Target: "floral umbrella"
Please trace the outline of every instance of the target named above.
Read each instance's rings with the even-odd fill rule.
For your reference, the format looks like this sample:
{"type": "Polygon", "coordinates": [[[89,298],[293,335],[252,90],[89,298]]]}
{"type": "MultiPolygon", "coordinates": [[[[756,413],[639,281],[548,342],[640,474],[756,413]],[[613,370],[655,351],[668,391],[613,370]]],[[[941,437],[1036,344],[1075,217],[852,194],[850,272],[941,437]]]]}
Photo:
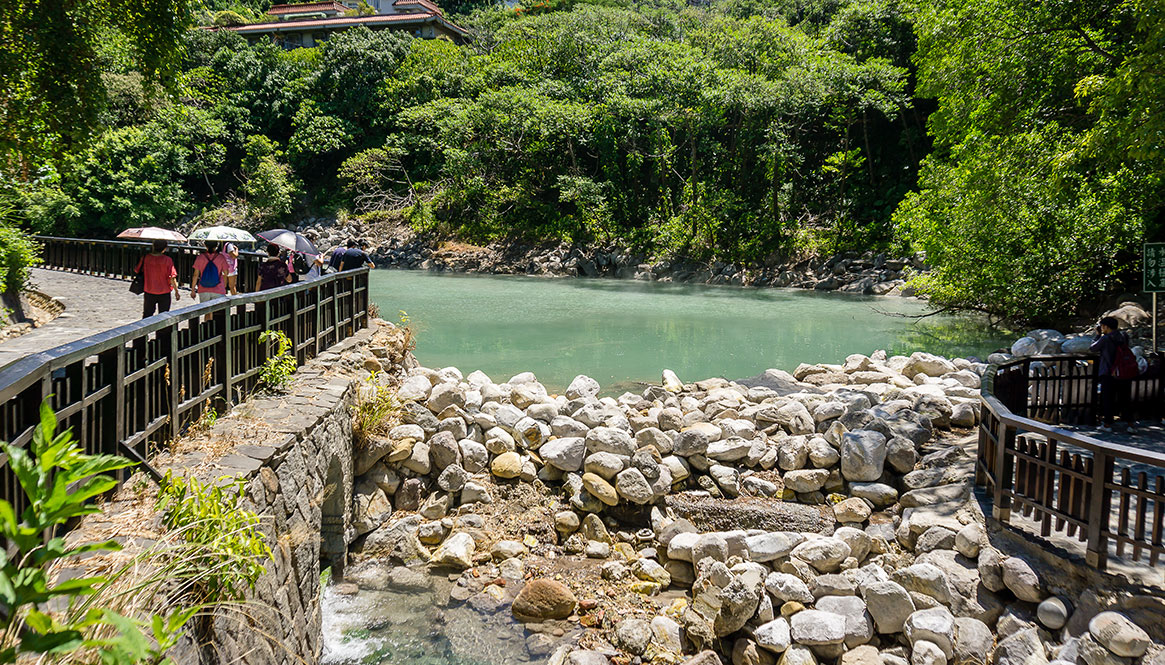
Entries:
{"type": "Polygon", "coordinates": [[[173,231],[156,227],[137,227],[127,229],[118,234],[118,238],[149,240],[163,240],[173,242],[186,242],[187,238],[180,233],[173,231]]]}
{"type": "Polygon", "coordinates": [[[223,241],[247,243],[252,243],[257,242],[255,236],[244,230],[227,226],[214,226],[196,230],[189,236],[190,240],[200,240],[223,241]]]}

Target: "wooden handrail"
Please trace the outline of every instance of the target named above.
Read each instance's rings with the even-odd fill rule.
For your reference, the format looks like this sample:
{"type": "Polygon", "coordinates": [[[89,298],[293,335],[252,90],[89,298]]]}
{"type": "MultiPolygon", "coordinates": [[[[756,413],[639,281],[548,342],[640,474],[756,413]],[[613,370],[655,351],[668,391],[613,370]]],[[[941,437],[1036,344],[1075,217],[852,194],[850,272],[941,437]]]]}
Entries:
{"type": "MultiPolygon", "coordinates": [[[[149,458],[149,447],[173,441],[211,410],[222,411],[257,388],[259,371],[270,351],[257,339],[264,330],[282,330],[291,340],[297,362],[302,363],[368,325],[369,268],[361,268],[260,292],[230,296],[160,314],[25,357],[0,368],[0,440],[26,446],[37,421],[40,403],[48,398],[63,427],[69,427],[87,453],[124,454],[141,462],[149,458]]],[[[44,238],[46,267],[123,278],[129,277],[144,243],[44,238]]],[[[5,460],[0,460],[0,495],[19,513],[27,502],[5,460]]],[[[192,261],[197,248],[178,249],[192,261]]],[[[240,259],[240,277],[246,261],[240,259]]]]}
{"type": "MultiPolygon", "coordinates": [[[[1101,570],[1107,567],[1110,542],[1115,543],[1118,558],[1130,547],[1133,561],[1145,557],[1155,566],[1165,554],[1165,454],[1106,441],[1055,425],[1065,416],[1096,418],[1096,356],[1059,355],[1024,358],[989,367],[981,388],[982,407],[975,482],[990,489],[993,517],[1007,524],[1014,506],[1041,525],[1040,537],[1049,538],[1053,530],[1085,542],[1085,561],[1101,570]],[[1006,404],[996,393],[1003,376],[1009,383],[1005,391],[1014,404],[1006,404]],[[1012,412],[1012,408],[1041,412],[1047,422],[1012,412]],[[1148,467],[1133,476],[1134,465],[1148,467]],[[1033,362],[1044,369],[1032,375],[1033,362]]],[[[1159,375],[1134,379],[1135,396],[1143,412],[1160,418],[1162,389],[1159,375]]]]}

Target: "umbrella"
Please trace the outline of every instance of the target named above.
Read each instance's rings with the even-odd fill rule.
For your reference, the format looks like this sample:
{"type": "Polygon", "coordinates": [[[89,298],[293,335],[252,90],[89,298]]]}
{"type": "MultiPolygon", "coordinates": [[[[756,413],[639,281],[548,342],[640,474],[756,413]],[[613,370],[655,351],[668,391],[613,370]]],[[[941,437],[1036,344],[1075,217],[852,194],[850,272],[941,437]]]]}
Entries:
{"type": "Polygon", "coordinates": [[[117,238],[123,238],[149,240],[163,240],[173,242],[186,242],[187,238],[183,235],[177,232],[156,227],[139,227],[127,229],[118,234],[117,238]]]}
{"type": "Polygon", "coordinates": [[[196,230],[189,236],[190,240],[233,241],[233,242],[252,243],[256,242],[255,237],[245,230],[227,226],[214,226],[196,230]]]}
{"type": "Polygon", "coordinates": [[[258,237],[266,241],[280,246],[292,251],[310,254],[319,254],[319,252],[312,242],[302,235],[285,229],[273,229],[256,234],[258,237]]]}

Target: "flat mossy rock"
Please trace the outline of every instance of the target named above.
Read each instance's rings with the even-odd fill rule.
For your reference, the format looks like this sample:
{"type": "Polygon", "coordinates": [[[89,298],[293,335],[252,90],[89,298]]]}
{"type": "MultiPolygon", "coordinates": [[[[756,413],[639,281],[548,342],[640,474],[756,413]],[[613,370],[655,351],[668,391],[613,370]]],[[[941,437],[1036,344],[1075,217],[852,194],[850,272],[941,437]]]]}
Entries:
{"type": "Polygon", "coordinates": [[[731,500],[680,494],[666,496],[666,505],[674,510],[676,515],[690,521],[699,532],[724,531],[739,529],[761,529],[767,531],[780,531],[832,533],[835,523],[831,508],[824,506],[815,506],[796,503],[746,498],[731,500]]]}

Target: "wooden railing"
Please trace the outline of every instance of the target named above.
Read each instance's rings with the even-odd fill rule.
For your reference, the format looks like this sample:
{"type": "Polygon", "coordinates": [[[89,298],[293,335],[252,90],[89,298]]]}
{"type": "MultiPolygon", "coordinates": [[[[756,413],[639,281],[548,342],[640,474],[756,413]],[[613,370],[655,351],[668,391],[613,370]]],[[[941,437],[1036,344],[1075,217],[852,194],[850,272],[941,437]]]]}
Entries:
{"type": "MultiPolygon", "coordinates": [[[[63,427],[69,427],[87,452],[122,454],[141,461],[149,457],[149,446],[173,440],[211,409],[221,412],[256,389],[260,370],[273,350],[257,339],[264,330],[280,330],[290,338],[299,364],[368,325],[368,268],[362,268],[258,293],[232,296],[158,315],[18,360],[0,370],[0,439],[24,446],[30,441],[41,401],[48,399],[63,427]]],[[[92,266],[79,266],[76,254],[46,254],[46,265],[94,274],[99,270],[123,277],[128,253],[102,242],[86,250],[92,266]],[[93,247],[112,249],[113,259],[93,247]]],[[[0,458],[0,497],[12,503],[18,515],[26,502],[6,461],[0,458]]]]}
{"type": "MultiPolygon", "coordinates": [[[[132,278],[136,267],[142,257],[150,251],[152,243],[143,241],[96,240],[42,236],[34,236],[35,240],[42,246],[42,258],[46,267],[72,272],[112,278],[132,278]]],[[[166,253],[173,260],[178,275],[177,279],[180,285],[189,285],[193,275],[193,264],[196,257],[204,250],[200,247],[180,244],[172,244],[166,248],[166,253]]],[[[257,280],[259,266],[266,255],[247,251],[239,253],[237,287],[240,292],[252,291],[257,280]]]]}
{"type": "MultiPolygon", "coordinates": [[[[1155,567],[1165,552],[1165,454],[1104,441],[1056,426],[1094,423],[1097,415],[1096,358],[1085,356],[1046,356],[1021,359],[993,367],[984,380],[975,483],[988,488],[993,504],[992,515],[1001,522],[1009,523],[1013,509],[1037,522],[1043,539],[1056,532],[1084,543],[1087,563],[1103,570],[1107,565],[1110,541],[1115,545],[1115,556],[1138,561],[1144,557],[1155,567]]],[[[1133,407],[1140,418],[1161,418],[1163,389],[1158,371],[1132,381],[1133,407]]]]}

